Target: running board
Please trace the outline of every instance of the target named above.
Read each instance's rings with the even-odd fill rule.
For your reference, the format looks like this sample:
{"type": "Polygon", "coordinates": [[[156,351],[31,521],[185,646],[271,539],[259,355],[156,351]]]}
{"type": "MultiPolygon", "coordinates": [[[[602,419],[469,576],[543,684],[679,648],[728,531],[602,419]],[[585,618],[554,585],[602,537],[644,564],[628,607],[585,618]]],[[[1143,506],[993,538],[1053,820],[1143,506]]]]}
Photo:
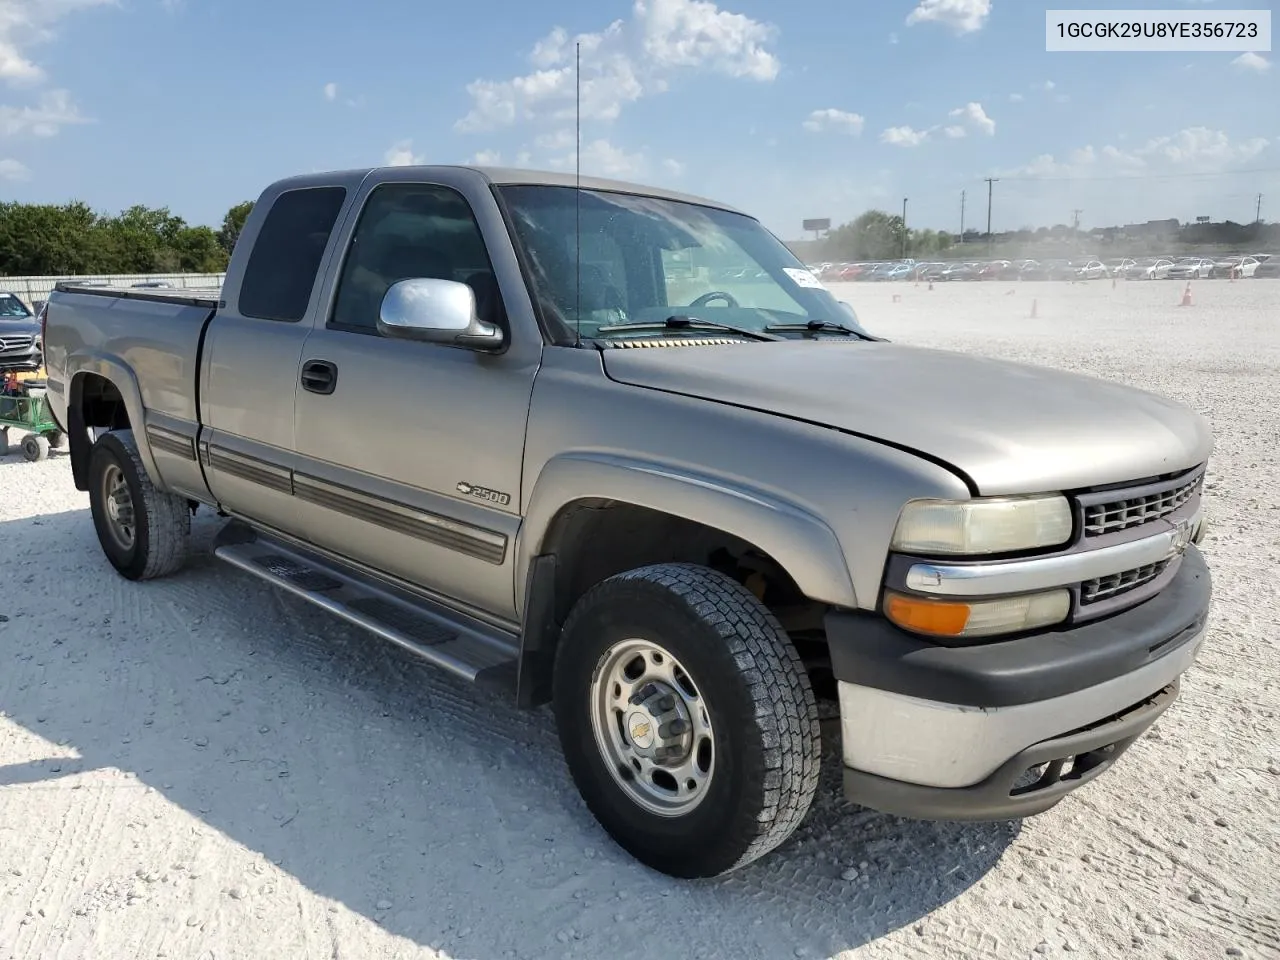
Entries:
{"type": "Polygon", "coordinates": [[[431,663],[488,689],[514,695],[517,676],[518,641],[517,637],[312,552],[262,534],[235,520],[222,529],[214,543],[214,555],[238,568],[405,649],[431,663]]]}

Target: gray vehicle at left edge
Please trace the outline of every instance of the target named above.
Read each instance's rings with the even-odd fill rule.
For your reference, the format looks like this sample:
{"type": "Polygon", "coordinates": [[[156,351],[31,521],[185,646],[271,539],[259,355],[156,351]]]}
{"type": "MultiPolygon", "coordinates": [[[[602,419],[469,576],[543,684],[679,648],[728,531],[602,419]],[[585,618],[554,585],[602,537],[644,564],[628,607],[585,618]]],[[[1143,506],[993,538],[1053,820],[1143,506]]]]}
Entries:
{"type": "Polygon", "coordinates": [[[7,292],[0,292],[0,369],[37,370],[42,362],[41,324],[39,320],[17,295],[7,292]]]}
{"type": "Polygon", "coordinates": [[[218,559],[526,707],[551,703],[569,770],[590,811],[621,846],[652,868],[687,878],[723,874],[775,850],[802,822],[818,788],[824,723],[848,798],[884,812],[927,819],[1006,819],[1039,814],[1105,773],[1174,701],[1205,640],[1212,582],[1202,553],[1202,487],[1213,442],[1206,420],[1181,404],[1115,383],[1036,366],[892,343],[874,336],[757,219],[713,201],[634,184],[508,169],[441,166],[368,169],[293,177],[267,187],[246,222],[219,293],[58,287],[45,314],[49,395],[106,559],[130,580],[176,573],[187,551],[192,511],[208,507],[228,517],[212,548],[218,559]]]}

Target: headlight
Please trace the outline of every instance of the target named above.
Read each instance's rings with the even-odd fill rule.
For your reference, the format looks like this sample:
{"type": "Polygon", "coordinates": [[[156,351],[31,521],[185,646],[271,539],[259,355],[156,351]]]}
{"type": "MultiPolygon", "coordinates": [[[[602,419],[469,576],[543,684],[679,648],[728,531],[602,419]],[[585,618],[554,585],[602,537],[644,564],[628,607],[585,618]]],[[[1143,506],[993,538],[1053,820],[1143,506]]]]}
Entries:
{"type": "Polygon", "coordinates": [[[1060,545],[1070,538],[1073,525],[1072,510],[1066,498],[1060,495],[979,499],[968,501],[919,500],[908,503],[901,514],[890,545],[895,551],[926,555],[975,555],[1013,552],[1060,545]]]}
{"type": "Polygon", "coordinates": [[[885,613],[892,622],[906,630],[931,636],[957,638],[976,638],[1021,632],[1055,624],[1065,620],[1070,610],[1071,598],[1068,589],[1050,591],[1008,598],[962,602],[927,599],[889,592],[885,597],[885,613]]]}

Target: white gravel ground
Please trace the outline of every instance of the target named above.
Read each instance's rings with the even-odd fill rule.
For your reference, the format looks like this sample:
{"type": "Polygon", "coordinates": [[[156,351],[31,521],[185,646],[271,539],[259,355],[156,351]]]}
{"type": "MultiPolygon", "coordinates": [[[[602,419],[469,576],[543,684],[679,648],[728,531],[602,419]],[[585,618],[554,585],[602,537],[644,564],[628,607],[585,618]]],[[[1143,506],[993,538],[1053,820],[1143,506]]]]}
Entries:
{"type": "MultiPolygon", "coordinates": [[[[1166,393],[1209,415],[1219,438],[1210,482],[1208,551],[1217,585],[1208,649],[1184,686],[1184,697],[1111,773],[1042,816],[1019,824],[908,824],[844,804],[834,775],[796,838],[770,858],[724,881],[688,885],[647,872],[615,848],[582,807],[564,768],[547,711],[522,715],[200,554],[174,579],[137,586],[116,578],[99,552],[83,495],[74,491],[65,457],[30,465],[14,454],[0,460],[0,905],[0,958],[545,958],[826,957],[915,958],[1280,956],[1280,690],[1276,640],[1280,590],[1280,483],[1276,483],[1280,416],[1280,281],[1198,282],[1193,308],[1177,308],[1181,283],[1061,284],[851,285],[839,290],[883,336],[1090,372],[1166,393]]],[[[196,527],[205,552],[215,521],[205,517],[196,527]]]]}

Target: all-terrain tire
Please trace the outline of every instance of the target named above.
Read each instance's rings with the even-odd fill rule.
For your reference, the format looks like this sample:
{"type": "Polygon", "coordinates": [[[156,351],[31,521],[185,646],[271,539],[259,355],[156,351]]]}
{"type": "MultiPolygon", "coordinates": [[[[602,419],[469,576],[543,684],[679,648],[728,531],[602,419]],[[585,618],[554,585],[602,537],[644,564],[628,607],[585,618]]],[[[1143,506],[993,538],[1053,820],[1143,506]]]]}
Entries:
{"type": "Polygon", "coordinates": [[[120,574],[131,580],[145,580],[169,575],[180,569],[186,558],[190,533],[190,511],[187,499],[156,490],[139,456],[136,441],[131,430],[118,430],[105,433],[94,443],[90,457],[90,506],[99,541],[108,559],[120,574]],[[127,546],[120,544],[111,531],[104,480],[113,466],[120,471],[126,484],[133,517],[132,543],[127,546]]]}
{"type": "Polygon", "coordinates": [[[643,567],[611,577],[589,590],[572,609],[558,643],[553,678],[553,703],[559,735],[570,772],[588,808],[617,843],[643,863],[666,874],[688,878],[717,876],[739,868],[774,850],[788,838],[806,815],[817,789],[821,752],[818,710],[809,678],[793,644],[777,620],[749,590],[723,574],[694,564],[674,563],[643,567]],[[716,763],[703,801],[683,815],[659,815],[646,810],[621,787],[593,731],[591,683],[615,645],[633,638],[659,644],[687,670],[710,714],[714,730],[716,763]]]}

